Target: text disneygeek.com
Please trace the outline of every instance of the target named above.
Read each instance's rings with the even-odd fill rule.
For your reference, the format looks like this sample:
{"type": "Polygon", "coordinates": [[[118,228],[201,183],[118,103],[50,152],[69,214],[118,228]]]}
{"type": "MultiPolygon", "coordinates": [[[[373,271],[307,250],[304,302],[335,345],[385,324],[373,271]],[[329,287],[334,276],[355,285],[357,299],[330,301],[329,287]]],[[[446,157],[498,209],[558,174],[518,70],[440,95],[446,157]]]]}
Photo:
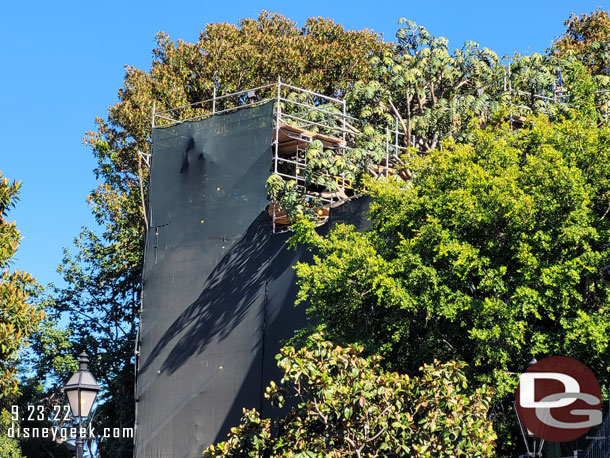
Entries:
{"type": "Polygon", "coordinates": [[[46,438],[54,440],[60,439],[63,441],[78,438],[88,439],[93,438],[133,438],[133,428],[100,428],[100,437],[96,433],[96,429],[90,425],[87,427],[63,427],[59,428],[55,427],[23,427],[13,424],[8,431],[8,437],[20,439],[37,438],[46,438]]]}

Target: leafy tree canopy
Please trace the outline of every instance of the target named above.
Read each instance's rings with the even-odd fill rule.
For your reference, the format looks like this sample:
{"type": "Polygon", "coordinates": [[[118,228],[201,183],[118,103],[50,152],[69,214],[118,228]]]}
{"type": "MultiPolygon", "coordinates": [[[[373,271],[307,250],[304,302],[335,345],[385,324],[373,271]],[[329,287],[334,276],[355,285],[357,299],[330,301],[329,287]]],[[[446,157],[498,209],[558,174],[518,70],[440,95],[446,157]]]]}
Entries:
{"type": "Polygon", "coordinates": [[[606,166],[609,162],[610,131],[581,118],[552,124],[543,117],[537,117],[530,128],[511,132],[507,127],[474,132],[474,145],[446,142],[444,150],[413,158],[408,162],[415,174],[411,182],[370,181],[372,230],[360,234],[351,226],[337,226],[326,239],[315,234],[305,221],[301,223],[295,239],[315,245],[319,252],[312,264],[298,264],[299,301],[309,301],[309,312],[319,318],[333,340],[362,343],[369,352],[383,355],[389,368],[412,373],[425,361],[457,359],[467,361],[476,379],[494,386],[500,398],[514,392],[516,377],[531,356],[568,355],[587,363],[600,377],[607,376],[610,363],[608,356],[610,312],[608,305],[610,286],[602,277],[602,268],[608,263],[610,174],[606,166]]]}
{"type": "Polygon", "coordinates": [[[18,393],[18,388],[16,376],[16,361],[20,350],[26,342],[28,337],[34,332],[44,316],[44,312],[33,305],[29,301],[31,293],[35,291],[35,280],[29,273],[9,270],[11,260],[16,253],[20,240],[20,235],[15,222],[8,222],[7,217],[9,209],[14,206],[18,199],[17,194],[21,185],[17,182],[11,182],[0,174],[0,270],[0,325],[0,407],[6,407],[8,402],[18,393]]]}
{"type": "Polygon", "coordinates": [[[483,121],[490,110],[489,104],[502,85],[503,69],[496,54],[487,48],[480,49],[479,45],[469,41],[460,49],[450,52],[448,39],[434,37],[424,28],[411,21],[401,20],[404,25],[396,33],[397,41],[395,46],[385,49],[383,56],[371,58],[371,64],[375,70],[376,79],[368,83],[360,82],[348,97],[350,113],[379,125],[384,121],[394,124],[394,116],[400,116],[401,129],[405,135],[403,143],[425,150],[436,148],[440,139],[457,134],[474,118],[483,121]],[[414,134],[417,141],[410,140],[414,134]]]}
{"type": "Polygon", "coordinates": [[[29,337],[37,328],[44,317],[44,312],[30,302],[30,295],[36,292],[37,288],[34,278],[26,272],[9,270],[11,262],[17,251],[21,237],[15,222],[7,221],[8,211],[16,204],[21,183],[15,181],[11,182],[0,173],[0,450],[11,458],[21,456],[16,442],[8,438],[6,432],[11,423],[8,408],[15,399],[19,392],[18,380],[16,375],[18,358],[29,337]]]}
{"type": "Polygon", "coordinates": [[[493,457],[495,434],[487,418],[490,396],[488,389],[468,390],[462,364],[455,363],[423,365],[420,376],[412,377],[382,370],[379,356],[365,358],[361,356],[362,346],[336,347],[318,334],[310,338],[308,347],[297,350],[292,347],[284,347],[278,357],[278,364],[285,374],[279,386],[273,383],[266,389],[266,395],[276,406],[283,406],[288,396],[295,397],[298,405],[277,422],[261,418],[256,410],[245,410],[241,425],[232,429],[227,440],[204,451],[204,457],[338,457],[342,456],[367,457],[391,457],[410,456],[433,457],[493,457]]]}
{"type": "Polygon", "coordinates": [[[560,57],[576,56],[594,74],[610,75],[610,19],[608,11],[604,11],[600,8],[594,12],[577,16],[573,13],[565,23],[566,29],[553,45],[555,51],[560,57]]]}

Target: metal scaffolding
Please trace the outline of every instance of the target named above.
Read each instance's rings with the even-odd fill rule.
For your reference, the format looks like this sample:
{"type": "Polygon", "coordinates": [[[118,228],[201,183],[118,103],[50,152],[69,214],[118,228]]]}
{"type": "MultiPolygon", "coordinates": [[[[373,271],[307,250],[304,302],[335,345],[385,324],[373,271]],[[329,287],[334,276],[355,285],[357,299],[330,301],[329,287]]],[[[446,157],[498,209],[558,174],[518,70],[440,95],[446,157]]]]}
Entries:
{"type": "MultiPolygon", "coordinates": [[[[348,115],[345,101],[288,84],[279,80],[275,83],[220,96],[214,91],[213,98],[163,111],[153,111],[153,127],[161,127],[204,119],[208,117],[274,101],[274,133],[272,147],[272,172],[286,180],[293,180],[306,202],[310,202],[320,225],[327,220],[331,207],[340,205],[354,195],[353,183],[343,175],[326,177],[336,182],[336,189],[332,191],[320,189],[308,182],[304,173],[307,167],[306,149],[315,140],[321,141],[325,150],[331,150],[337,156],[343,156],[353,148],[355,140],[367,123],[348,115]]],[[[397,118],[392,128],[386,128],[385,158],[375,168],[376,174],[387,176],[394,173],[393,160],[406,152],[407,148],[401,145],[405,134],[399,131],[397,118]]],[[[288,231],[292,223],[276,202],[270,200],[268,208],[273,233],[288,231]]]]}

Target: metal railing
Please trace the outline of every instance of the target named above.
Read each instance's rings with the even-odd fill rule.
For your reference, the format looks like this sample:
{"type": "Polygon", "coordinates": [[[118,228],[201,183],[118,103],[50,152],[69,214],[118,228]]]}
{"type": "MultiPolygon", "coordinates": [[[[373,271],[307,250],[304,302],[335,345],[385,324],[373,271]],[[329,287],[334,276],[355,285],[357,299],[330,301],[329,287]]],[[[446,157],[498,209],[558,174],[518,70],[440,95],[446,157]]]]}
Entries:
{"type": "Polygon", "coordinates": [[[610,415],[607,415],[603,423],[598,428],[594,435],[588,437],[591,441],[587,449],[582,454],[578,454],[580,458],[610,458],[610,415]]]}
{"type": "MultiPolygon", "coordinates": [[[[337,188],[335,192],[310,192],[304,172],[307,167],[306,149],[308,144],[317,139],[321,139],[325,144],[325,149],[331,149],[340,157],[352,149],[366,122],[348,115],[345,101],[283,82],[278,78],[277,82],[228,94],[218,95],[214,87],[212,98],[170,109],[157,111],[153,105],[152,128],[162,128],[192,121],[197,121],[219,114],[228,113],[274,101],[274,138],[272,146],[273,173],[287,180],[294,180],[305,197],[316,201],[326,209],[346,199],[346,189],[351,186],[344,173],[337,177],[337,188]],[[281,151],[280,136],[296,143],[295,154],[287,154],[281,151]]],[[[404,139],[405,134],[399,131],[399,120],[395,118],[394,126],[386,129],[385,161],[378,174],[388,176],[392,159],[406,152],[407,148],[401,145],[404,139]]],[[[273,203],[272,226],[274,233],[286,230],[285,223],[279,230],[276,221],[286,218],[278,209],[273,203]]]]}

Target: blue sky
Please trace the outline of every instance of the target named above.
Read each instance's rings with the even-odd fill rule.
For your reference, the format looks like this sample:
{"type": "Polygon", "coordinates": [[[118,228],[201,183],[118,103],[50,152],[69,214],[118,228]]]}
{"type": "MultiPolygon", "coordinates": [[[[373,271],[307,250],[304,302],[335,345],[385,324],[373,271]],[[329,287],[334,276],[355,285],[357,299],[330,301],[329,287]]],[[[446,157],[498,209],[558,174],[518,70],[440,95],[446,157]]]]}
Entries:
{"type": "Polygon", "coordinates": [[[20,204],[9,215],[9,220],[16,220],[24,238],[13,267],[29,271],[43,283],[60,280],[55,270],[62,257],[62,247],[69,246],[83,225],[96,226],[86,204],[86,195],[97,185],[92,170],[95,166],[91,153],[82,143],[84,133],[94,128],[93,121],[96,116],[105,116],[108,107],[116,102],[118,90],[122,84],[125,64],[148,70],[150,65],[155,33],[160,30],[168,32],[173,39],[196,40],[201,29],[209,22],[236,22],[243,17],[256,17],[262,9],[279,12],[300,24],[309,16],[329,17],[351,29],[368,28],[383,34],[386,40],[393,40],[399,17],[405,17],[427,27],[433,34],[448,37],[451,47],[460,47],[465,40],[473,40],[502,54],[543,51],[564,29],[563,23],[572,11],[578,14],[592,11],[599,6],[608,10],[609,4],[598,0],[509,2],[493,1],[398,1],[338,2],[310,0],[306,1],[181,1],[174,7],[167,1],[106,1],[97,2],[5,1],[0,7],[0,25],[5,41],[0,68],[1,107],[0,112],[0,169],[5,176],[23,181],[20,204]]]}

